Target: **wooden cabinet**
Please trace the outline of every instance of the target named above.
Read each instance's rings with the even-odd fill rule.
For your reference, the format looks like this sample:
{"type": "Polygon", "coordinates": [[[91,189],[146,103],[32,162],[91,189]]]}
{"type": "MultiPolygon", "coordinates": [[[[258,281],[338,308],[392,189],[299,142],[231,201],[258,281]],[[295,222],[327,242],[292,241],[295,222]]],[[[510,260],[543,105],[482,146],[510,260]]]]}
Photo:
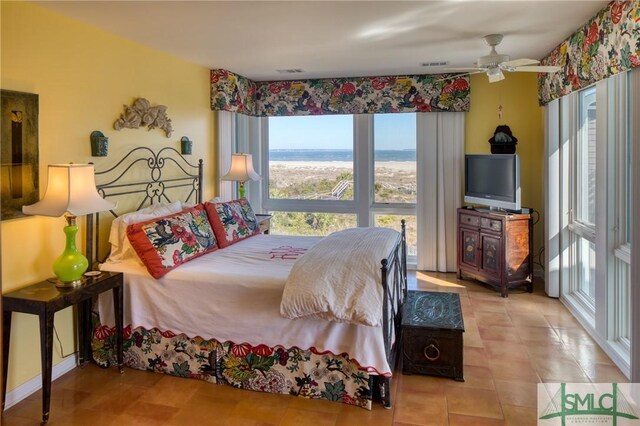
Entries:
{"type": "Polygon", "coordinates": [[[467,276],[474,278],[500,290],[503,297],[507,297],[509,288],[520,286],[526,286],[528,291],[532,292],[532,219],[530,214],[517,214],[477,210],[461,208],[458,212],[458,239],[457,274],[459,279],[467,276]]]}

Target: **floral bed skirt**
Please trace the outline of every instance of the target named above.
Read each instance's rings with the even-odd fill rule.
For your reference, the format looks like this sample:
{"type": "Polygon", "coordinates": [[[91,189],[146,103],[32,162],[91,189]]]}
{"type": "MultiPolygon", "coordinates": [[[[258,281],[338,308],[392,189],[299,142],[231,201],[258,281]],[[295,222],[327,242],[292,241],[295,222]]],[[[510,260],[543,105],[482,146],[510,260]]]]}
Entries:
{"type": "MultiPolygon", "coordinates": [[[[321,353],[312,348],[304,350],[298,348],[270,347],[263,345],[252,346],[246,343],[220,342],[214,339],[206,340],[199,337],[190,338],[183,334],[176,335],[170,331],[150,330],[140,327],[133,329],[128,325],[123,332],[124,363],[131,368],[154,371],[181,377],[194,378],[220,384],[227,384],[243,389],[336,401],[371,409],[373,382],[375,376],[362,369],[358,363],[344,354],[321,353]]],[[[115,353],[115,329],[98,323],[98,316],[94,313],[95,324],[92,342],[93,358],[102,367],[116,366],[115,353]]]]}

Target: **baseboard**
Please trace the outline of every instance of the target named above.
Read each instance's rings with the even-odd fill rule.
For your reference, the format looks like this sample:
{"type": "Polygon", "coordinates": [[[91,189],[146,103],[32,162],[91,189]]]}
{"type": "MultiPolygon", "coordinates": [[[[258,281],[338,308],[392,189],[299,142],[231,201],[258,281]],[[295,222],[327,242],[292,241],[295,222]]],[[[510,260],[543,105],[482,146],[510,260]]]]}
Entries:
{"type": "MultiPolygon", "coordinates": [[[[7,393],[5,400],[5,410],[6,410],[41,389],[42,385],[42,375],[40,374],[7,393]]],[[[52,381],[55,380],[73,369],[77,367],[77,355],[75,355],[69,357],[52,367],[52,381]]]]}

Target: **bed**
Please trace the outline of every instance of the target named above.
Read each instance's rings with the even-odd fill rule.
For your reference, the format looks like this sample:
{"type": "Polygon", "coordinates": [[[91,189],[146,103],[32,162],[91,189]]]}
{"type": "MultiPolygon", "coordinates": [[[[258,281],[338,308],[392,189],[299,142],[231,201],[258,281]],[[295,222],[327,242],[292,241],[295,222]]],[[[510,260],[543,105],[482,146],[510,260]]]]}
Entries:
{"type": "MultiPolygon", "coordinates": [[[[370,409],[374,399],[380,399],[386,408],[391,407],[390,384],[397,358],[396,342],[400,339],[401,308],[406,292],[406,245],[403,222],[402,232],[383,257],[365,260],[376,277],[381,301],[380,323],[375,325],[330,321],[316,316],[288,319],[281,314],[281,303],[291,277],[303,262],[314,258],[309,255],[331,239],[269,235],[256,235],[186,262],[157,280],[137,258],[116,259],[112,254],[101,262],[100,269],[124,273],[125,293],[125,362],[129,367],[235,386],[239,388],[337,401],[370,409]]],[[[152,203],[170,203],[173,197],[183,203],[198,204],[202,202],[202,160],[194,166],[172,147],[155,152],[144,146],[131,151],[108,170],[95,172],[99,193],[106,198],[124,200],[124,211],[137,211],[152,203]]],[[[113,311],[108,298],[100,298],[95,305],[92,346],[94,361],[105,367],[115,364],[115,332],[113,311]]],[[[105,221],[96,215],[88,219],[87,252],[94,261],[100,259],[101,236],[105,233],[105,221]]],[[[111,211],[114,217],[124,212],[111,211]]]]}

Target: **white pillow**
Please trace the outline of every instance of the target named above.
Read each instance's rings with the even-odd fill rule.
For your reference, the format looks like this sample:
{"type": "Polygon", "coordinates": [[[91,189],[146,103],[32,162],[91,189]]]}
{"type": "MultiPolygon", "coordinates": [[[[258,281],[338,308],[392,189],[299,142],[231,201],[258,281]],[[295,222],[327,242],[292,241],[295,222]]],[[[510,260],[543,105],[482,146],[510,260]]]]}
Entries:
{"type": "Polygon", "coordinates": [[[131,245],[127,237],[126,230],[130,224],[148,221],[164,216],[178,213],[183,210],[182,203],[179,201],[167,204],[154,204],[146,208],[137,211],[124,214],[114,219],[111,225],[109,240],[111,247],[111,252],[109,257],[109,261],[118,263],[131,258],[137,259],[137,255],[131,245]]]}

